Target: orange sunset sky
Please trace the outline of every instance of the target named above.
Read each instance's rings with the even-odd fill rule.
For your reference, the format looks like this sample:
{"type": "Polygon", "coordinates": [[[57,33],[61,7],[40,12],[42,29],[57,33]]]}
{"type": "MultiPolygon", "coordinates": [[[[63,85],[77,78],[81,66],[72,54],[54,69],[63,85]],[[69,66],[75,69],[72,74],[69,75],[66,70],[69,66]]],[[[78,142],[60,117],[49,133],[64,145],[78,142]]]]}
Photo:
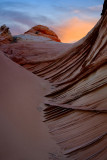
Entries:
{"type": "Polygon", "coordinates": [[[62,42],[68,43],[70,42],[74,42],[82,38],[93,28],[97,21],[97,19],[95,19],[91,21],[87,21],[77,18],[79,17],[75,17],[67,21],[67,23],[61,26],[54,28],[54,29],[59,36],[62,42]]]}
{"type": "Polygon", "coordinates": [[[80,39],[86,35],[96,23],[99,20],[103,4],[103,0],[38,0],[22,0],[1,0],[0,3],[0,25],[6,24],[10,29],[13,35],[21,34],[28,30],[32,27],[36,25],[44,25],[55,31],[57,35],[58,35],[62,42],[69,43],[70,43],[74,42],[80,39]]]}

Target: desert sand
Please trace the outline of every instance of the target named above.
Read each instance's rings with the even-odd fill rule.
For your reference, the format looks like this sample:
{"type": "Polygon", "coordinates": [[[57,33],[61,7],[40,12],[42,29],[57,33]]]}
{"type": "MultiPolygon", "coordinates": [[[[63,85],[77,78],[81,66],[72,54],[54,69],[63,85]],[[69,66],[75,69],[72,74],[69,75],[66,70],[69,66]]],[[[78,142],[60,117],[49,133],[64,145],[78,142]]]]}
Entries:
{"type": "Polygon", "coordinates": [[[20,66],[16,64],[13,62],[0,52],[0,105],[1,103],[0,112],[0,160],[20,160],[24,159],[29,160],[48,160],[50,156],[50,158],[55,156],[60,151],[58,147],[52,139],[45,124],[42,122],[43,120],[42,116],[40,111],[43,106],[44,96],[50,89],[50,85],[44,80],[34,75],[20,66]]]}

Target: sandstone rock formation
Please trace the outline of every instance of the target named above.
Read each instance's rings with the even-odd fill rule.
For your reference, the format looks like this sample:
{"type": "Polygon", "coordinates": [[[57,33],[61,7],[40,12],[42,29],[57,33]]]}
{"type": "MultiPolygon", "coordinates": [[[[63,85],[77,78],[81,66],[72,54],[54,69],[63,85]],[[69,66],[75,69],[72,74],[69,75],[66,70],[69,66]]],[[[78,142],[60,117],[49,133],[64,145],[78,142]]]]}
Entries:
{"type": "Polygon", "coordinates": [[[8,27],[6,25],[2,25],[0,28],[0,44],[6,44],[11,42],[12,40],[13,39],[8,27]]]}
{"type": "Polygon", "coordinates": [[[25,64],[26,66],[28,65],[30,69],[30,64],[32,69],[32,65],[39,61],[40,62],[46,60],[52,60],[66,52],[71,48],[71,44],[62,43],[50,40],[50,39],[45,37],[39,36],[33,36],[28,34],[26,35],[21,35],[15,36],[17,42],[9,44],[4,45],[6,44],[1,45],[0,49],[10,58],[14,61],[24,66],[25,64]]]}
{"type": "Polygon", "coordinates": [[[56,60],[50,61],[48,63],[45,67],[41,64],[35,64],[35,69],[34,73],[50,81],[53,86],[52,92],[46,96],[48,99],[46,104],[47,108],[45,110],[45,117],[51,133],[61,147],[65,154],[72,159],[76,159],[81,160],[85,159],[96,160],[106,160],[107,158],[107,104],[107,9],[104,14],[96,25],[88,34],[85,38],[75,44],[65,55],[59,56],[56,60]]]}
{"type": "Polygon", "coordinates": [[[59,42],[51,41],[47,39],[42,38],[38,39],[38,36],[34,36],[36,30],[37,35],[39,34],[38,29],[33,29],[29,32],[24,35],[29,34],[33,36],[32,40],[26,42],[25,37],[22,37],[23,41],[22,40],[16,43],[1,46],[0,49],[5,52],[5,54],[11,58],[18,58],[23,55],[22,59],[14,60],[29,70],[33,73],[49,81],[51,85],[51,90],[46,96],[45,106],[44,113],[45,121],[49,127],[49,131],[63,151],[66,156],[73,160],[77,159],[80,160],[107,160],[107,94],[107,9],[103,9],[104,11],[101,18],[92,30],[82,39],[74,44],[64,44],[59,42]]]}
{"type": "Polygon", "coordinates": [[[24,33],[27,34],[28,34],[40,36],[47,37],[57,42],[61,42],[57,35],[56,34],[56,33],[51,30],[47,27],[42,25],[38,25],[31,28],[31,29],[24,33]]]}

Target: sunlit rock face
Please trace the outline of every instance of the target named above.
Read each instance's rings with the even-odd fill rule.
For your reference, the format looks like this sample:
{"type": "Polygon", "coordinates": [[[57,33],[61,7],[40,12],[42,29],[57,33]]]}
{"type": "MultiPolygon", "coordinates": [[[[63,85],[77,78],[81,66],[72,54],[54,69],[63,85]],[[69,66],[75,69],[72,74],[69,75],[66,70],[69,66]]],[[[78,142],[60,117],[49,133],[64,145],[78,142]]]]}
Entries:
{"type": "Polygon", "coordinates": [[[3,44],[10,43],[12,40],[13,39],[8,27],[6,25],[2,25],[0,28],[0,44],[3,44]]]}
{"type": "Polygon", "coordinates": [[[31,29],[24,33],[26,34],[30,34],[36,36],[41,36],[49,38],[57,42],[60,42],[60,40],[56,34],[56,33],[49,29],[48,27],[40,25],[38,25],[31,28],[31,29]]]}
{"type": "Polygon", "coordinates": [[[64,154],[68,157],[73,160],[77,159],[80,160],[106,160],[107,158],[107,95],[107,11],[105,8],[100,19],[95,26],[84,38],[77,42],[73,44],[66,44],[54,41],[49,38],[43,36],[42,31],[39,31],[38,28],[33,28],[22,36],[14,43],[6,45],[2,45],[0,48],[6,55],[33,73],[49,81],[51,85],[51,91],[46,96],[48,100],[43,103],[46,105],[46,109],[44,111],[45,120],[49,127],[50,132],[53,136],[57,143],[62,149],[64,154]],[[42,36],[36,36],[41,34],[42,36]],[[18,61],[14,59],[18,59],[18,61]]]}

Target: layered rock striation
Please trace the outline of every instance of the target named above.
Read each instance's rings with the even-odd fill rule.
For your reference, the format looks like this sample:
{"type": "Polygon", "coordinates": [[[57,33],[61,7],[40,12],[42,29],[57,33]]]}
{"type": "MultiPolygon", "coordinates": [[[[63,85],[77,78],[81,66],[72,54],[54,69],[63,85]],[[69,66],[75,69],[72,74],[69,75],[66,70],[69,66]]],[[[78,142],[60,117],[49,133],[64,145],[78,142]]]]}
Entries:
{"type": "MultiPolygon", "coordinates": [[[[21,47],[19,53],[19,46],[22,46],[22,41],[14,44],[4,45],[1,48],[7,56],[11,56],[18,57],[20,52],[25,61],[19,60],[18,63],[22,65],[33,73],[49,81],[51,85],[51,90],[46,96],[47,98],[45,102],[44,101],[46,107],[44,110],[45,121],[49,127],[49,131],[63,151],[64,154],[71,159],[85,160],[106,160],[107,158],[107,98],[107,9],[102,9],[104,10],[102,16],[93,29],[82,39],[74,44],[64,44],[59,42],[51,41],[44,42],[43,39],[38,43],[39,47],[35,49],[35,43],[37,46],[37,42],[33,41],[24,43],[22,49],[21,47]],[[14,45],[16,45],[14,50],[11,51],[12,47],[9,52],[9,47],[14,45]],[[26,52],[26,48],[29,43],[30,48],[27,48],[28,52],[26,52]],[[30,57],[34,58],[35,54],[35,60],[30,57]],[[44,47],[42,44],[45,43],[44,47]],[[57,48],[54,50],[55,46],[57,48]],[[31,51],[34,50],[34,52],[31,51]]],[[[29,35],[35,36],[34,35],[38,30],[38,29],[31,29],[33,33],[29,35]]]]}
{"type": "Polygon", "coordinates": [[[53,88],[51,92],[46,96],[47,98],[45,113],[45,117],[51,133],[64,152],[64,154],[73,159],[80,159],[78,160],[88,159],[99,160],[106,159],[107,145],[106,147],[107,141],[107,87],[106,89],[107,81],[107,27],[107,10],[93,29],[81,40],[75,44],[71,46],[71,49],[55,59],[46,61],[32,65],[32,72],[42,77],[51,82],[53,88]]]}

